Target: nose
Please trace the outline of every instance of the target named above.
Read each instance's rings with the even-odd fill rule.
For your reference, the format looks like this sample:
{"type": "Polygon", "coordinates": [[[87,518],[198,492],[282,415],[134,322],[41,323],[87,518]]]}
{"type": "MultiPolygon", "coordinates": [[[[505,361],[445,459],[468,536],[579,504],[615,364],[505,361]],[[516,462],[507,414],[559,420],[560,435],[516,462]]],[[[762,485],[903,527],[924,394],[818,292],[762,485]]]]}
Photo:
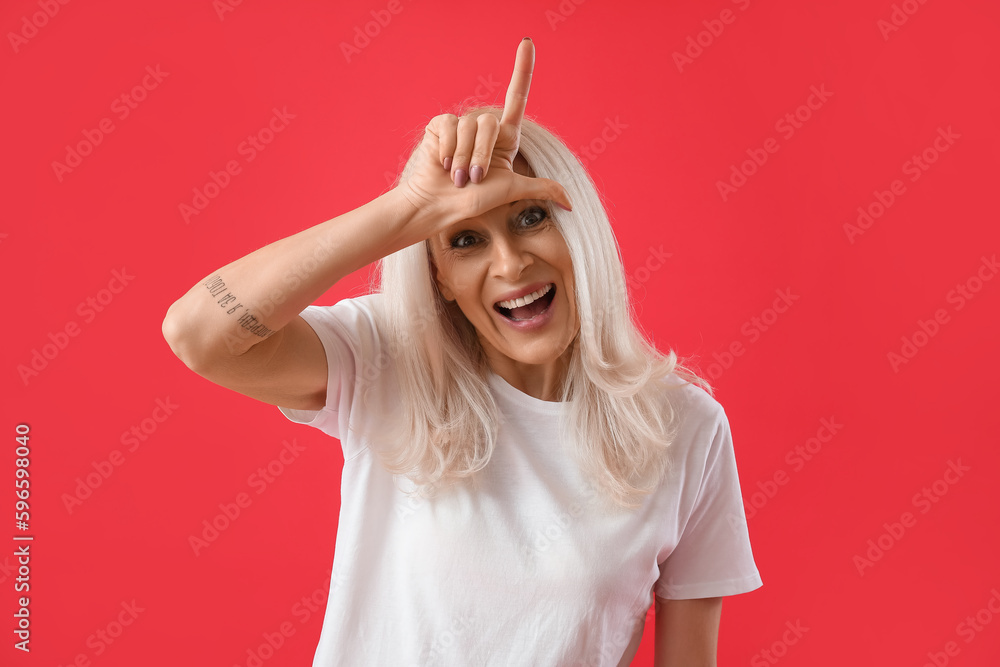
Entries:
{"type": "Polygon", "coordinates": [[[492,242],[491,271],[495,277],[511,281],[519,279],[525,269],[533,263],[533,258],[518,238],[508,234],[494,236],[492,242]]]}

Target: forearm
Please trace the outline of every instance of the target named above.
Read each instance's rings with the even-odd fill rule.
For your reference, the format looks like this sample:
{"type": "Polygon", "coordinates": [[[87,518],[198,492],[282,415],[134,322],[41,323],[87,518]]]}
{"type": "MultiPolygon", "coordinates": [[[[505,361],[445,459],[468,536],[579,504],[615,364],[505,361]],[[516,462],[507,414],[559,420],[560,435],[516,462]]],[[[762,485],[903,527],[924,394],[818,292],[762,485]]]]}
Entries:
{"type": "Polygon", "coordinates": [[[202,279],[168,309],[163,325],[164,336],[176,354],[190,366],[210,363],[216,359],[240,355],[278,331],[343,277],[421,239],[414,222],[417,212],[395,189],[356,209],[261,248],[220,268],[202,279]]]}

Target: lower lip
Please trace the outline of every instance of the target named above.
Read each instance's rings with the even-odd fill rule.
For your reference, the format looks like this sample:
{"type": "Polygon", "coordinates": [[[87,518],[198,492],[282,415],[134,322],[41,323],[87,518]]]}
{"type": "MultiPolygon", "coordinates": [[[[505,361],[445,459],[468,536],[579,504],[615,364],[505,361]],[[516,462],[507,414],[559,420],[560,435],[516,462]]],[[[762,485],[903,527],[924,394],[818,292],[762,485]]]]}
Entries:
{"type": "Polygon", "coordinates": [[[552,300],[545,310],[529,320],[512,320],[502,315],[494,309],[491,309],[495,316],[508,326],[519,331],[528,332],[536,330],[544,326],[552,320],[555,303],[555,294],[552,300]]]}

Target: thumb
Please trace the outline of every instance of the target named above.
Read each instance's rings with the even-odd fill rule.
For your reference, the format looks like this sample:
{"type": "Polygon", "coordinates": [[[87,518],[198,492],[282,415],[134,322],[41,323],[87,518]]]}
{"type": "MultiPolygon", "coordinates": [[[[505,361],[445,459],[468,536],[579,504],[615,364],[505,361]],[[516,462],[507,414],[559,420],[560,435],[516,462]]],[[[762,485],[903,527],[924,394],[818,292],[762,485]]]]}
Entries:
{"type": "Polygon", "coordinates": [[[553,201],[568,211],[572,211],[572,204],[563,186],[553,180],[546,178],[525,176],[521,174],[513,173],[513,180],[510,187],[510,201],[525,199],[536,199],[553,201]]]}

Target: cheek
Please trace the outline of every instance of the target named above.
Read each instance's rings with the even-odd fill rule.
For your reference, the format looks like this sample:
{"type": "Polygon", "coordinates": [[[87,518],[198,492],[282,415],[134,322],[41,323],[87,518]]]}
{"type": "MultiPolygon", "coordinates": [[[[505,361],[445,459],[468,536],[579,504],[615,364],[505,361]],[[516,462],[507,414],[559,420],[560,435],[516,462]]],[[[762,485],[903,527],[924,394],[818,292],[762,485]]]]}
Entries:
{"type": "Polygon", "coordinates": [[[485,265],[481,260],[470,258],[464,258],[451,265],[448,277],[448,283],[459,302],[476,303],[481,301],[482,286],[483,282],[482,278],[485,272],[485,265]]]}

